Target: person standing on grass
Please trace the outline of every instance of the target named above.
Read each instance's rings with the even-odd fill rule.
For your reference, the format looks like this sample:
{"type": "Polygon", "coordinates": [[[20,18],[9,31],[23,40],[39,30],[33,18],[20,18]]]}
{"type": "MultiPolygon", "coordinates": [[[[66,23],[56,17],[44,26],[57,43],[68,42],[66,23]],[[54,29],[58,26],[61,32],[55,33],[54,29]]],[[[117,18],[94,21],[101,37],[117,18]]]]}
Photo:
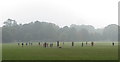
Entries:
{"type": "Polygon", "coordinates": [[[40,42],[37,44],[40,45],[40,42]]]}
{"type": "Polygon", "coordinates": [[[57,47],[59,47],[59,41],[57,41],[57,47]]]}
{"type": "Polygon", "coordinates": [[[82,43],[82,48],[83,46],[83,41],[82,43]]]}
{"type": "Polygon", "coordinates": [[[50,42],[50,47],[52,47],[51,43],[50,42]]]}
{"type": "Polygon", "coordinates": [[[114,46],[114,42],[112,42],[113,47],[114,46]]]}
{"type": "Polygon", "coordinates": [[[53,43],[50,43],[50,47],[53,47],[53,43]]]}
{"type": "Polygon", "coordinates": [[[45,49],[47,47],[47,43],[45,41],[44,45],[45,49]]]}
{"type": "Polygon", "coordinates": [[[86,44],[87,46],[87,42],[86,40],[86,44]]]}
{"type": "Polygon", "coordinates": [[[91,42],[91,46],[94,46],[94,42],[91,42]]]}
{"type": "Polygon", "coordinates": [[[52,46],[53,48],[53,43],[51,44],[52,46]]]}
{"type": "Polygon", "coordinates": [[[22,43],[22,48],[24,44],[25,43],[22,43]]]}
{"type": "Polygon", "coordinates": [[[26,42],[26,47],[28,45],[26,42]]]}
{"type": "Polygon", "coordinates": [[[74,42],[72,42],[72,46],[74,46],[74,42]]]}
{"type": "Polygon", "coordinates": [[[63,44],[64,46],[64,41],[63,44]]]}
{"type": "Polygon", "coordinates": [[[32,46],[32,43],[31,44],[32,46]]]}

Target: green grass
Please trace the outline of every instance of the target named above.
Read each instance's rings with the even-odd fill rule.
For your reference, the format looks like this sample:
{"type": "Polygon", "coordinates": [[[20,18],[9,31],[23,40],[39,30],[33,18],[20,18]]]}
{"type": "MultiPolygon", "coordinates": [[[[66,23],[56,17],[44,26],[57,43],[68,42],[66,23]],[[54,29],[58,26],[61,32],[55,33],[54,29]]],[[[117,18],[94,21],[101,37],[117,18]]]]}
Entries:
{"type": "Polygon", "coordinates": [[[2,44],[0,42],[0,62],[2,59],[2,44]]]}
{"type": "MultiPolygon", "coordinates": [[[[17,45],[17,43],[7,43],[3,44],[3,47],[2,52],[3,56],[2,59],[5,60],[117,60],[118,58],[118,47],[116,42],[115,45],[116,46],[112,46],[110,42],[96,42],[94,47],[92,47],[91,48],[90,43],[86,46],[85,44],[84,47],[81,47],[81,43],[80,42],[76,42],[74,47],[72,47],[70,42],[65,42],[65,43],[63,46],[61,42],[61,44],[62,48],[57,48],[56,46],[52,47],[54,48],[45,48],[41,46],[38,46],[37,43],[33,43],[33,46],[26,46],[22,47],[17,45]]],[[[54,44],[55,45],[55,42],[54,44]]]]}

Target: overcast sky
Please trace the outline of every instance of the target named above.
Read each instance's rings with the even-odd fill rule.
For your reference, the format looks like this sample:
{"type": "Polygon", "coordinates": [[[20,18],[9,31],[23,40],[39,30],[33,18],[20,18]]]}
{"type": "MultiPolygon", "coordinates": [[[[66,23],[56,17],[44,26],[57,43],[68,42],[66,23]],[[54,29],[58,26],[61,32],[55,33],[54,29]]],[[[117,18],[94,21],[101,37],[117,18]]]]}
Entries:
{"type": "Polygon", "coordinates": [[[2,26],[4,21],[5,21],[9,18],[10,18],[17,21],[19,23],[23,23],[21,24],[27,23],[38,20],[41,21],[54,23],[62,27],[66,25],[68,26],[72,24],[76,24],[79,25],[83,24],[88,25],[92,25],[96,28],[102,28],[110,24],[118,24],[118,1],[120,0],[0,0],[0,26],[2,26]]]}

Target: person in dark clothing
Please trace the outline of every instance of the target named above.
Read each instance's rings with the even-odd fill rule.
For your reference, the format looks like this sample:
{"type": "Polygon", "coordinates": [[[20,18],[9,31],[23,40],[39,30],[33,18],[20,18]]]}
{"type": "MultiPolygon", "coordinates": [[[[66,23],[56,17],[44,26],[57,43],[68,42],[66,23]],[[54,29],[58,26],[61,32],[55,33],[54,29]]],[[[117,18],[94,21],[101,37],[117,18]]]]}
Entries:
{"type": "Polygon", "coordinates": [[[59,47],[59,41],[57,41],[57,47],[59,47]]]}
{"type": "Polygon", "coordinates": [[[51,45],[53,48],[53,43],[51,45]]]}
{"type": "Polygon", "coordinates": [[[91,42],[91,46],[94,46],[94,42],[91,42]]]}
{"type": "Polygon", "coordinates": [[[86,40],[86,44],[87,46],[87,42],[86,40]]]}
{"type": "Polygon", "coordinates": [[[25,43],[22,43],[22,48],[24,44],[25,43]]]}
{"type": "Polygon", "coordinates": [[[40,42],[37,44],[40,45],[40,42]]]}
{"type": "Polygon", "coordinates": [[[53,47],[53,43],[50,43],[50,47],[53,47]]]}
{"type": "Polygon", "coordinates": [[[45,49],[47,47],[47,43],[45,41],[44,45],[45,49]]]}
{"type": "Polygon", "coordinates": [[[114,42],[112,42],[113,47],[114,46],[114,42]]]}
{"type": "Polygon", "coordinates": [[[26,47],[28,45],[26,42],[26,47]]]}
{"type": "Polygon", "coordinates": [[[83,46],[83,41],[82,43],[82,48],[83,46]]]}
{"type": "Polygon", "coordinates": [[[74,42],[72,42],[72,46],[74,46],[74,42]]]}
{"type": "Polygon", "coordinates": [[[31,44],[32,46],[32,43],[31,44]]]}

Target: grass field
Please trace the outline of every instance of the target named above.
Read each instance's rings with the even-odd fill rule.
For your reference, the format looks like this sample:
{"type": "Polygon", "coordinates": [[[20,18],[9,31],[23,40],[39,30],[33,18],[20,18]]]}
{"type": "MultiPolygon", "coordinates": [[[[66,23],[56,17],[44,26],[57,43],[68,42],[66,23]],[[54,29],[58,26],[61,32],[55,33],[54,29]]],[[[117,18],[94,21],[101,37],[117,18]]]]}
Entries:
{"type": "Polygon", "coordinates": [[[0,42],[0,62],[2,59],[2,44],[0,42]]]}
{"type": "MultiPolygon", "coordinates": [[[[3,53],[2,59],[5,60],[117,60],[118,58],[118,47],[116,42],[114,47],[113,45],[112,47],[112,43],[110,42],[95,42],[95,45],[93,47],[89,45],[91,44],[89,42],[88,45],[83,44],[85,45],[82,48],[81,46],[81,42],[75,42],[75,46],[72,47],[71,44],[71,42],[66,42],[65,41],[64,46],[61,42],[60,45],[63,48],[58,48],[55,46],[53,48],[47,47],[49,48],[45,48],[43,47],[38,45],[37,43],[33,43],[33,45],[31,46],[26,46],[22,47],[17,45],[17,43],[4,43],[2,46],[2,55],[3,53]]],[[[55,45],[55,43],[53,44],[55,45]]]]}

